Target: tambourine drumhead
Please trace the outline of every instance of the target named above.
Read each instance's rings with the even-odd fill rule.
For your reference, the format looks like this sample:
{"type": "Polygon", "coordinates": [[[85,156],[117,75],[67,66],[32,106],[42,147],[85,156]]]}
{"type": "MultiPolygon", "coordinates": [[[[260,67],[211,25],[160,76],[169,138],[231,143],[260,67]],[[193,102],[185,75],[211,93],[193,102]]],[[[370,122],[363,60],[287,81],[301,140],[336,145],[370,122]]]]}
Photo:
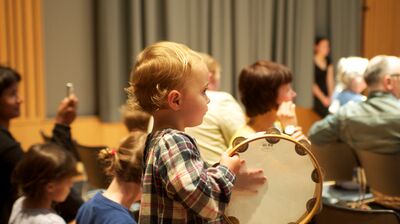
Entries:
{"type": "Polygon", "coordinates": [[[234,224],[238,221],[242,224],[246,223],[251,224],[261,223],[266,224],[307,223],[319,208],[320,204],[322,189],[322,177],[320,168],[311,152],[302,144],[287,136],[278,134],[266,134],[256,133],[255,135],[248,138],[237,145],[227,153],[240,152],[240,157],[246,161],[241,171],[261,168],[267,178],[267,182],[263,185],[250,186],[239,174],[236,180],[235,186],[246,186],[239,189],[234,189],[231,196],[231,200],[225,213],[234,224]]]}

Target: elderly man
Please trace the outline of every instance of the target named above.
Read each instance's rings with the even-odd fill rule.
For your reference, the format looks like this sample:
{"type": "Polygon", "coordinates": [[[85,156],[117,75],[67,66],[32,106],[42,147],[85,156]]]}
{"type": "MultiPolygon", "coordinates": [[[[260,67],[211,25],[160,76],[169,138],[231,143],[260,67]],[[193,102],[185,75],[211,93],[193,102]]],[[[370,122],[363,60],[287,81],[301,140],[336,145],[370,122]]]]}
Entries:
{"type": "Polygon", "coordinates": [[[369,90],[369,95],[366,101],[349,105],[342,108],[335,114],[329,116],[313,125],[309,134],[310,140],[315,144],[326,144],[337,141],[341,141],[355,149],[366,150],[381,153],[395,153],[400,152],[400,101],[398,100],[400,97],[400,58],[392,56],[385,56],[377,56],[371,59],[365,72],[364,77],[369,90]]]}

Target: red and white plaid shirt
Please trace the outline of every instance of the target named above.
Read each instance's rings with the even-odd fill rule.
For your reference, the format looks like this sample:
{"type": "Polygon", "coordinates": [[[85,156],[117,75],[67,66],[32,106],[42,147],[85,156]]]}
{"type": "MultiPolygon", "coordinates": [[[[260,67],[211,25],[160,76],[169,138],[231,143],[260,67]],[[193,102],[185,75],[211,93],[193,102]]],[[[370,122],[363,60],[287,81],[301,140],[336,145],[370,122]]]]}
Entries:
{"type": "Polygon", "coordinates": [[[150,134],[146,142],[145,157],[145,166],[142,185],[142,192],[139,223],[223,223],[222,216],[227,205],[230,199],[231,191],[235,177],[233,173],[225,166],[219,165],[215,167],[210,167],[203,161],[197,148],[195,140],[183,132],[171,129],[167,129],[150,134]]]}

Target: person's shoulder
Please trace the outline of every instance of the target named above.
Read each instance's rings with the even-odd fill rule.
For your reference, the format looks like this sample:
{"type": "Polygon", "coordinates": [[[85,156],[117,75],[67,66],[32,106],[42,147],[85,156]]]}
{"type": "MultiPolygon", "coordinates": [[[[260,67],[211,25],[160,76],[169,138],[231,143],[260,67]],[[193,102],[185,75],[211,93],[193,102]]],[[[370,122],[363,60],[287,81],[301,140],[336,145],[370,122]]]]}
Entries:
{"type": "Polygon", "coordinates": [[[45,214],[40,217],[40,223],[47,224],[64,224],[66,223],[64,219],[55,213],[47,213],[49,214],[45,214]]]}
{"type": "Polygon", "coordinates": [[[0,128],[0,151],[4,148],[8,148],[18,146],[19,144],[12,136],[10,132],[3,128],[0,128]]]}
{"type": "Polygon", "coordinates": [[[93,209],[95,207],[99,207],[103,205],[104,203],[104,196],[102,195],[102,191],[99,191],[91,198],[87,201],[81,206],[80,210],[87,209],[93,209]]]}
{"type": "Polygon", "coordinates": [[[165,138],[172,138],[178,140],[189,140],[194,139],[191,136],[186,133],[185,132],[174,129],[166,129],[162,131],[162,137],[165,138]]]}
{"type": "Polygon", "coordinates": [[[14,160],[18,160],[22,159],[24,153],[21,148],[20,143],[18,142],[14,139],[9,134],[5,133],[2,131],[0,131],[0,155],[3,159],[14,160]]]}
{"type": "Polygon", "coordinates": [[[196,143],[193,137],[192,137],[186,133],[185,132],[174,129],[166,129],[162,131],[157,135],[160,135],[160,142],[161,144],[170,146],[175,145],[189,147],[189,148],[196,147],[196,143]]]}

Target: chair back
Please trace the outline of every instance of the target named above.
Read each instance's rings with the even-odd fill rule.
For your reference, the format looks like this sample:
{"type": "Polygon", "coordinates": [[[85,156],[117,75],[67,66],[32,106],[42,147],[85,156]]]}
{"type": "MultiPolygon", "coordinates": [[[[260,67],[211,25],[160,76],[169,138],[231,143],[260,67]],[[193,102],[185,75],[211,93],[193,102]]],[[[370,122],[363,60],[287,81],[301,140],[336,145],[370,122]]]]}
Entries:
{"type": "Polygon", "coordinates": [[[103,149],[107,147],[103,146],[85,146],[78,144],[75,145],[75,146],[78,152],[86,172],[87,180],[89,184],[92,188],[96,188],[105,189],[107,188],[110,182],[110,179],[105,175],[104,170],[104,166],[98,159],[98,153],[103,149]]]}
{"type": "Polygon", "coordinates": [[[340,142],[337,142],[324,145],[318,145],[312,144],[311,150],[315,156],[318,162],[322,169],[324,177],[324,181],[328,181],[331,180],[339,182],[352,181],[354,168],[358,167],[359,165],[356,155],[352,148],[346,144],[340,142]]]}
{"type": "Polygon", "coordinates": [[[324,203],[322,211],[314,217],[315,224],[362,224],[400,224],[400,218],[398,214],[392,210],[365,210],[355,209],[329,204],[324,203]]]}
{"type": "Polygon", "coordinates": [[[365,150],[357,150],[357,154],[359,158],[364,169],[368,185],[373,189],[388,196],[395,196],[400,197],[400,154],[384,154],[372,152],[365,150]]]}

